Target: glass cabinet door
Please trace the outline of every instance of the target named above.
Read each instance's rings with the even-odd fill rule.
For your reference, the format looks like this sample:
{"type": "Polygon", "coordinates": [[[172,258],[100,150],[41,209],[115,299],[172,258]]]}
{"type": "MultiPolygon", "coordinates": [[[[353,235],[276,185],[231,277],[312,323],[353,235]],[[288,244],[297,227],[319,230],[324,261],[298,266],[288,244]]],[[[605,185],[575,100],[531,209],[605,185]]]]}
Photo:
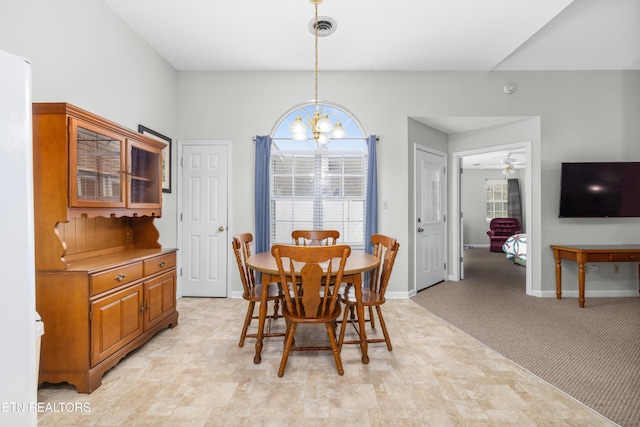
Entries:
{"type": "Polygon", "coordinates": [[[134,208],[143,208],[160,207],[162,190],[161,185],[161,160],[162,152],[160,148],[154,147],[144,143],[129,139],[128,144],[129,154],[128,158],[129,170],[129,189],[128,206],[134,208]]]}
{"type": "Polygon", "coordinates": [[[124,159],[125,141],[122,137],[93,125],[71,118],[70,127],[70,207],[125,207],[125,168],[124,159]]]}

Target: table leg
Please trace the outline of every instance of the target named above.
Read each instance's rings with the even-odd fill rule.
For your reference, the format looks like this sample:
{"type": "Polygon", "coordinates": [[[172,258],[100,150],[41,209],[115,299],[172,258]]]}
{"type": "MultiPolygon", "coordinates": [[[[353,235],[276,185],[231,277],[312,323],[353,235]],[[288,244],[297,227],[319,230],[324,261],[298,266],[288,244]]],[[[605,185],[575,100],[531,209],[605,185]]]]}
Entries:
{"type": "Polygon", "coordinates": [[[556,270],[556,295],[557,299],[561,299],[562,295],[562,274],[561,261],[560,257],[557,255],[555,256],[556,270]]]}
{"type": "Polygon", "coordinates": [[[264,273],[261,274],[262,289],[261,300],[259,309],[258,328],[255,349],[254,364],[261,364],[261,352],[263,347],[264,329],[265,320],[267,315],[267,305],[269,285],[271,281],[271,275],[264,273]]]}
{"type": "Polygon", "coordinates": [[[585,261],[579,261],[578,264],[579,268],[578,269],[578,273],[579,295],[579,306],[584,309],[585,301],[585,261]]]}
{"type": "Polygon", "coordinates": [[[356,306],[357,316],[360,333],[360,344],[362,355],[362,364],[369,364],[368,350],[368,346],[365,327],[364,306],[362,303],[362,278],[361,274],[356,274],[353,279],[354,283],[354,288],[356,300],[356,306]]]}

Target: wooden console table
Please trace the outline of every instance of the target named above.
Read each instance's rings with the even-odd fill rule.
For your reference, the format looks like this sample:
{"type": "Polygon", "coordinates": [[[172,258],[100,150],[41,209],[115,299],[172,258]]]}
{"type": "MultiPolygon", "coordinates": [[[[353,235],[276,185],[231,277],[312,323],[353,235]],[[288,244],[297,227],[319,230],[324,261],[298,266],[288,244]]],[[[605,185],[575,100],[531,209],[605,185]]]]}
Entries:
{"type": "MultiPolygon", "coordinates": [[[[561,277],[561,259],[576,261],[578,264],[579,304],[582,309],[585,303],[585,264],[589,262],[640,262],[640,245],[578,245],[570,246],[550,245],[554,253],[556,268],[556,289],[557,299],[561,299],[562,290],[561,277]]],[[[640,264],[639,266],[639,282],[640,280],[640,264]]]]}

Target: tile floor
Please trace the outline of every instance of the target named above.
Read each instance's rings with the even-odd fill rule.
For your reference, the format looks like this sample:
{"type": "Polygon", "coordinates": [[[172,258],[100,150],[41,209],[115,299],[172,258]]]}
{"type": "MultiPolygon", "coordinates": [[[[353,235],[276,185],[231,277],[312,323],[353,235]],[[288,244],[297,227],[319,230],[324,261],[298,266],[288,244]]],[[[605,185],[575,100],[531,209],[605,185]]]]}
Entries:
{"type": "MultiPolygon", "coordinates": [[[[410,300],[390,300],[383,307],[393,345],[393,352],[388,352],[384,344],[374,344],[369,347],[370,363],[364,366],[360,361],[360,351],[357,345],[344,346],[342,353],[345,374],[340,378],[330,352],[296,353],[291,354],[283,379],[276,376],[283,346],[280,337],[266,340],[261,365],[253,364],[255,339],[248,339],[243,348],[238,347],[238,337],[247,303],[239,299],[185,298],[178,300],[179,324],[175,329],[162,331],[105,375],[101,386],[91,394],[79,394],[67,384],[41,386],[37,398],[51,409],[39,414],[38,426],[326,426],[339,424],[353,426],[473,426],[477,425],[552,426],[603,426],[614,425],[598,414],[503,357],[410,300]]],[[[324,338],[325,330],[295,336],[298,341],[324,338]]]]}

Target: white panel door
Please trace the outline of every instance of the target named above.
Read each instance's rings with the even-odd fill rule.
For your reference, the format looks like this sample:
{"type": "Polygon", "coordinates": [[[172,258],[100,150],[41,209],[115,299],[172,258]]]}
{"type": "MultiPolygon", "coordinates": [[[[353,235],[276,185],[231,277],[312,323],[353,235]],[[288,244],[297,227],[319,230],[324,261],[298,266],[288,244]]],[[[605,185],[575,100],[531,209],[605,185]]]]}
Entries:
{"type": "Polygon", "coordinates": [[[445,280],[445,224],[444,173],[445,157],[417,149],[416,154],[416,202],[415,225],[416,259],[416,287],[418,291],[445,280]]]}
{"type": "Polygon", "coordinates": [[[227,297],[227,261],[228,247],[227,216],[228,150],[226,145],[194,145],[184,144],[182,151],[182,244],[181,248],[182,262],[182,296],[217,297],[227,297]]]}

